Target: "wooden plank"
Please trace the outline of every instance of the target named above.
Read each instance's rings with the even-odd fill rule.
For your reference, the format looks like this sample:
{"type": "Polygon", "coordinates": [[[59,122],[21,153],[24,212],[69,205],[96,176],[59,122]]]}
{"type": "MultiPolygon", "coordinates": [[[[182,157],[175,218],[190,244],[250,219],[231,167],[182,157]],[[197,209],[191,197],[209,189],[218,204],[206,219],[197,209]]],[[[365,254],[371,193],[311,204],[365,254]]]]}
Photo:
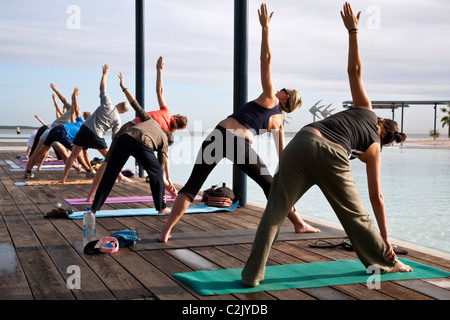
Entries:
{"type": "MultiPolygon", "coordinates": [[[[33,297],[21,265],[17,256],[11,239],[9,236],[8,231],[2,217],[0,215],[0,300],[26,300],[33,299],[33,297]]],[[[7,212],[8,209],[4,207],[4,204],[0,206],[0,213],[7,212]]]]}
{"type": "Polygon", "coordinates": [[[410,289],[417,292],[435,299],[442,300],[450,300],[450,292],[449,290],[432,284],[422,280],[404,280],[400,281],[393,281],[397,284],[410,289]]]}
{"type": "MultiPolygon", "coordinates": [[[[234,244],[253,243],[256,231],[256,229],[239,229],[237,230],[218,230],[180,233],[172,233],[172,239],[166,243],[161,243],[157,241],[159,234],[143,233],[141,241],[133,247],[133,250],[150,250],[159,249],[180,248],[223,245],[234,244]]],[[[325,237],[330,238],[340,238],[346,234],[339,230],[320,226],[324,230],[320,233],[297,233],[293,232],[292,228],[286,227],[282,227],[278,235],[277,241],[295,240],[304,239],[316,239],[325,237]]]]}
{"type": "MultiPolygon", "coordinates": [[[[21,209],[23,214],[27,217],[35,217],[32,227],[43,246],[46,250],[59,271],[66,279],[66,284],[73,273],[72,268],[76,267],[80,274],[80,287],[71,289],[77,300],[110,300],[115,298],[109,290],[80,256],[80,255],[55,227],[52,220],[44,218],[41,212],[25,207],[21,209]]],[[[51,205],[41,205],[40,209],[44,211],[51,210],[51,205]]],[[[60,227],[60,230],[64,231],[64,227],[60,227]]],[[[66,224],[71,223],[68,220],[66,224]]]]}
{"type": "Polygon", "coordinates": [[[34,298],[38,300],[43,300],[60,299],[69,300],[74,299],[73,294],[67,288],[65,280],[54,265],[51,259],[36,237],[33,231],[16,206],[7,206],[2,208],[2,215],[6,225],[10,232],[11,238],[14,244],[17,256],[26,276],[34,298]]]}
{"type": "MultiPolygon", "coordinates": [[[[103,254],[88,255],[83,253],[81,222],[77,222],[69,220],[55,219],[53,222],[67,240],[77,251],[81,257],[114,296],[117,299],[121,300],[143,298],[151,298],[153,296],[144,286],[119,263],[114,259],[113,255],[103,254]]],[[[97,238],[111,235],[110,232],[97,224],[97,238]]],[[[125,251],[129,248],[123,248],[125,251]]]]}
{"type": "MultiPolygon", "coordinates": [[[[42,218],[44,214],[52,209],[65,198],[86,197],[91,185],[70,185],[43,187],[14,187],[14,181],[23,181],[23,171],[11,172],[6,161],[16,161],[15,152],[0,151],[0,299],[8,295],[17,299],[111,299],[212,300],[232,299],[285,300],[303,299],[336,300],[388,300],[392,299],[409,300],[448,299],[450,278],[382,282],[380,289],[370,290],[363,284],[315,288],[273,291],[244,295],[199,296],[189,287],[173,277],[173,273],[207,269],[238,268],[243,266],[250,252],[251,244],[208,246],[190,249],[170,250],[133,251],[129,248],[121,248],[118,253],[110,255],[84,255],[81,240],[81,221],[42,218]],[[80,291],[67,289],[66,284],[68,277],[67,266],[71,264],[80,266],[82,278],[80,291]],[[2,271],[2,247],[17,260],[14,274],[8,273],[7,282],[2,271]]],[[[238,230],[258,227],[263,207],[249,205],[244,208],[239,208],[231,214],[203,214],[184,216],[173,230],[174,234],[203,231],[238,230]]],[[[349,259],[356,259],[356,254],[343,248],[325,249],[310,248],[309,243],[315,240],[297,240],[293,241],[276,241],[269,256],[268,265],[349,259]]],[[[126,228],[141,232],[159,234],[168,217],[156,216],[152,217],[131,217],[99,219],[97,223],[98,238],[126,228]]],[[[149,187],[143,178],[133,178],[133,184],[115,184],[111,196],[150,195],[149,187]]],[[[428,253],[406,248],[409,252],[407,258],[448,271],[450,267],[449,260],[428,253]]],[[[114,206],[104,205],[108,209],[153,207],[153,202],[141,203],[118,204],[114,206]]],[[[59,179],[62,172],[50,171],[35,172],[37,179],[59,179]]],[[[70,171],[69,179],[78,179],[85,176],[70,171]]],[[[78,211],[85,210],[86,205],[69,207],[78,211]]],[[[282,226],[293,228],[287,219],[282,226]]],[[[342,241],[341,237],[330,241],[342,241]]]]}
{"type": "Polygon", "coordinates": [[[176,282],[151,264],[146,262],[141,256],[127,248],[121,248],[117,254],[111,256],[117,261],[132,275],[156,298],[162,300],[185,300],[196,299],[184,289],[179,286],[176,282]]]}

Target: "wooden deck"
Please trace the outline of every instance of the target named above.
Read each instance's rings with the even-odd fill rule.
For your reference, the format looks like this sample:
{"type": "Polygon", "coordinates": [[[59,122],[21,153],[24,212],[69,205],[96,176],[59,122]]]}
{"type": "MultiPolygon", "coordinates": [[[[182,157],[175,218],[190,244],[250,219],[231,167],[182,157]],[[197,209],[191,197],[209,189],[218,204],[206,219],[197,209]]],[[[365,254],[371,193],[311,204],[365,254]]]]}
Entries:
{"type": "MultiPolygon", "coordinates": [[[[15,186],[14,182],[23,180],[23,171],[11,170],[10,161],[17,162],[16,156],[24,151],[2,150],[0,157],[0,300],[137,300],[141,299],[156,300],[372,300],[450,300],[450,278],[383,282],[380,289],[372,290],[361,284],[354,284],[326,287],[216,296],[200,296],[187,286],[173,277],[174,273],[202,270],[243,267],[250,251],[251,244],[243,244],[189,248],[134,251],[129,248],[121,248],[116,254],[86,255],[82,253],[82,232],[80,220],[44,218],[44,214],[55,208],[55,202],[64,203],[64,198],[80,198],[85,197],[91,185],[39,186],[15,186]],[[70,266],[79,266],[81,275],[81,289],[68,289],[67,284],[72,273],[70,266]]],[[[199,214],[185,215],[177,225],[175,232],[186,232],[234,229],[256,228],[262,212],[261,208],[250,205],[230,213],[199,214]]],[[[356,258],[356,254],[341,247],[330,249],[312,248],[308,245],[315,240],[277,241],[270,255],[269,265],[325,261],[356,258]]],[[[103,218],[97,220],[97,237],[102,237],[123,229],[160,231],[168,217],[162,216],[103,218]]],[[[128,196],[149,195],[149,188],[143,179],[135,178],[133,184],[116,184],[110,196],[128,196]]],[[[407,248],[406,258],[450,271],[449,260],[407,248]]],[[[153,203],[104,204],[103,209],[140,208],[152,206],[153,203]]],[[[63,172],[59,170],[34,172],[37,180],[58,179],[63,172]]],[[[0,146],[25,145],[26,140],[22,143],[0,143],[0,146]]],[[[71,206],[76,211],[85,210],[87,205],[71,206]]],[[[81,178],[72,170],[68,179],[81,178]]]]}

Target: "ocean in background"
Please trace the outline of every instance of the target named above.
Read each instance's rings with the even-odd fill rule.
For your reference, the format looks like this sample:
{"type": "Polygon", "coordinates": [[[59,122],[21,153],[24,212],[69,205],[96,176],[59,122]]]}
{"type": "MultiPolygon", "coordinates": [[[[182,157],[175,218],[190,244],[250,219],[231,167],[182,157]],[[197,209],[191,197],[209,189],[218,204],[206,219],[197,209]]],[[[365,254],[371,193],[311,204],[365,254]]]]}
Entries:
{"type": "MultiPolygon", "coordinates": [[[[449,239],[450,233],[449,217],[450,211],[450,149],[426,148],[401,148],[397,146],[382,148],[382,158],[381,183],[386,206],[389,237],[395,239],[444,252],[450,253],[449,239]]],[[[171,167],[171,178],[173,182],[182,185],[186,182],[190,174],[200,146],[208,132],[201,135],[190,135],[176,134],[174,143],[169,149],[171,167]]],[[[299,201],[296,205],[297,209],[304,218],[310,217],[340,225],[332,209],[318,187],[314,185],[299,201]]],[[[275,146],[270,135],[257,136],[253,147],[264,161],[273,175],[278,163],[275,146]]],[[[366,209],[370,216],[375,220],[368,197],[365,165],[360,161],[356,159],[350,161],[354,179],[366,209]]],[[[232,163],[224,158],[212,172],[203,186],[202,190],[223,182],[232,187],[232,163]]],[[[255,204],[265,207],[266,201],[263,192],[253,180],[247,178],[247,200],[249,204],[255,204]]],[[[11,130],[0,130],[0,136],[23,137],[30,134],[32,130],[23,130],[21,135],[11,134],[11,130]]],[[[130,158],[124,167],[134,171],[135,163],[134,158],[130,158]]],[[[101,157],[97,150],[89,150],[89,157],[101,157]]],[[[107,135],[105,138],[109,146],[111,136],[107,135]]],[[[422,138],[426,135],[408,135],[412,137],[422,138]]],[[[286,144],[293,138],[288,135],[286,139],[286,144]]]]}

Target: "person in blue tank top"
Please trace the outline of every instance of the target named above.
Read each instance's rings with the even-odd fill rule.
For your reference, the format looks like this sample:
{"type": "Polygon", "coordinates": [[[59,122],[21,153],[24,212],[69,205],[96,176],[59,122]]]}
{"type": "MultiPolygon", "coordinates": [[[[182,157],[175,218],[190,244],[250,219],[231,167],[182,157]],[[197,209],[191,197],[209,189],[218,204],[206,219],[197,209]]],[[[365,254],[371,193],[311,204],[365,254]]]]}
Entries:
{"type": "MultiPolygon", "coordinates": [[[[266,4],[262,4],[258,11],[259,19],[262,29],[262,34],[260,64],[261,80],[263,92],[258,98],[246,104],[233,114],[221,121],[203,143],[198,155],[192,172],[186,184],[179,192],[167,222],[163,228],[158,239],[161,242],[167,242],[170,238],[171,230],[182,216],[200,189],[210,173],[218,163],[225,157],[233,162],[262,188],[267,198],[269,193],[273,179],[264,163],[251,146],[254,140],[254,136],[267,132],[273,133],[278,154],[282,153],[285,144],[283,112],[290,113],[300,108],[302,103],[302,96],[294,89],[283,89],[274,93],[274,86],[271,75],[271,50],[269,40],[269,26],[273,13],[269,15],[266,4]]],[[[303,221],[293,207],[288,216],[294,225],[295,232],[321,232],[303,221]]],[[[240,200],[240,194],[235,194],[235,202],[240,200]]]]}
{"type": "Polygon", "coordinates": [[[251,252],[242,272],[242,282],[248,286],[258,286],[264,279],[266,262],[272,245],[276,238],[281,225],[290,209],[312,185],[318,185],[338,217],[358,257],[365,267],[376,267],[381,273],[413,271],[410,267],[398,260],[388,237],[385,208],[381,187],[380,178],[381,157],[380,152],[383,145],[405,141],[406,135],[398,131],[397,124],[392,120],[378,118],[373,111],[372,104],[366,93],[361,76],[361,60],[358,39],[358,27],[360,12],[355,17],[349,4],[345,2],[341,16],[349,34],[348,75],[354,108],[335,114],[316,123],[310,124],[300,130],[286,148],[280,159],[279,169],[275,175],[268,201],[256,233],[251,252]],[[380,231],[376,230],[373,222],[365,211],[359,193],[352,177],[349,159],[357,157],[366,164],[367,177],[370,200],[380,231]]]}

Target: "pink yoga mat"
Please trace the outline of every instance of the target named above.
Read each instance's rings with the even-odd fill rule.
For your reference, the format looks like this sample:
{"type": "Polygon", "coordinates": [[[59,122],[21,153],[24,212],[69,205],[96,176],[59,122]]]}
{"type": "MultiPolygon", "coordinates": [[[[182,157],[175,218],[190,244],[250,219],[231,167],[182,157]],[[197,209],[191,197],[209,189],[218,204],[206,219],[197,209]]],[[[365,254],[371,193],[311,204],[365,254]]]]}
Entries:
{"type": "MultiPolygon", "coordinates": [[[[64,162],[61,160],[57,160],[55,161],[47,161],[43,162],[43,165],[64,165],[64,162]]],[[[17,165],[25,166],[29,163],[27,162],[16,162],[17,165]]]]}
{"type": "MultiPolygon", "coordinates": [[[[152,202],[154,197],[150,196],[136,196],[134,197],[115,197],[107,198],[105,202],[106,203],[118,203],[139,202],[152,202]]],[[[87,203],[86,198],[79,198],[75,199],[63,199],[70,204],[74,205],[89,204],[93,202],[88,202],[87,203]]],[[[176,199],[171,196],[166,196],[166,201],[173,201],[176,199]]],[[[193,199],[196,200],[201,200],[202,196],[198,195],[193,199]]]]}

